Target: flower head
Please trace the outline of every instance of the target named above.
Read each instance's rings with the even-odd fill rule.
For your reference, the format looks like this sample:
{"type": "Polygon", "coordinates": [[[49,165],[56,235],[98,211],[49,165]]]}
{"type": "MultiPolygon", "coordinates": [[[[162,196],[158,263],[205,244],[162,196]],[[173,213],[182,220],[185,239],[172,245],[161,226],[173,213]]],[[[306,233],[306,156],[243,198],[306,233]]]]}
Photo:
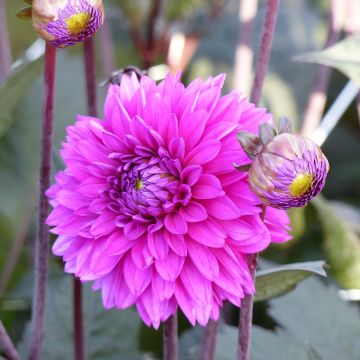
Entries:
{"type": "Polygon", "coordinates": [[[33,24],[40,37],[49,42],[56,47],[64,47],[78,43],[90,37],[99,29],[103,22],[104,18],[104,13],[102,0],[34,0],[32,4],[32,14],[33,24]]]}
{"type": "Polygon", "coordinates": [[[156,328],[180,307],[191,323],[205,325],[210,318],[217,319],[224,300],[239,306],[244,295],[255,291],[244,254],[259,252],[268,246],[271,241],[281,242],[288,239],[288,218],[285,212],[275,209],[266,212],[265,223],[260,219],[261,203],[249,188],[246,174],[238,172],[233,166],[233,161],[241,159],[245,163],[248,157],[238,146],[235,135],[240,130],[254,131],[260,122],[271,121],[271,116],[262,109],[257,109],[236,92],[220,97],[224,76],[213,77],[204,82],[195,79],[187,88],[179,81],[179,76],[168,76],[158,85],[147,76],[137,77],[136,73],[123,74],[120,84],[110,85],[105,105],[105,121],[79,115],[76,124],[67,128],[67,138],[61,153],[67,168],[56,175],[56,182],[47,193],[54,209],[46,221],[58,237],[53,247],[54,254],[64,257],[65,270],[76,275],[83,281],[94,281],[93,289],[101,289],[104,306],[122,309],[135,304],[143,320],[156,328]]]}
{"type": "Polygon", "coordinates": [[[305,205],[323,189],[329,168],[329,163],[319,147],[312,140],[303,137],[299,135],[291,134],[291,128],[289,120],[281,117],[279,125],[279,134],[268,124],[262,124],[259,129],[260,139],[252,134],[241,132],[237,135],[241,144],[249,156],[253,161],[249,169],[249,181],[251,188],[265,204],[282,209],[286,209],[292,207],[300,207],[305,205]]]}

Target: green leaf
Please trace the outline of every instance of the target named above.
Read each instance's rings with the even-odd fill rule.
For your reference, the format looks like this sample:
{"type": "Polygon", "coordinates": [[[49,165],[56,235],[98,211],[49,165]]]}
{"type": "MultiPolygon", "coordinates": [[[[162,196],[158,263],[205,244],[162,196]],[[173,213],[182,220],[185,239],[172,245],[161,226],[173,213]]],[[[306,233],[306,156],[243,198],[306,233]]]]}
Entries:
{"type": "Polygon", "coordinates": [[[358,359],[360,352],[360,343],[357,336],[360,332],[360,325],[358,308],[343,301],[339,298],[337,289],[327,286],[317,278],[311,278],[302,283],[297,290],[283,297],[270,301],[270,314],[274,319],[278,323],[293,337],[298,341],[306,345],[311,351],[312,359],[341,360],[351,360],[358,359]]]}
{"type": "MultiPolygon", "coordinates": [[[[138,315],[134,309],[124,310],[105,310],[102,305],[100,293],[91,291],[89,283],[83,287],[83,297],[84,341],[85,345],[86,359],[102,360],[141,359],[143,355],[137,350],[139,348],[138,339],[141,321],[138,315]]],[[[45,334],[43,356],[44,359],[51,359],[55,360],[70,359],[74,358],[73,349],[73,340],[74,336],[73,332],[72,317],[73,306],[72,301],[72,277],[61,275],[53,278],[49,283],[47,305],[45,319],[45,334]]],[[[25,337],[20,345],[20,350],[22,355],[26,354],[29,344],[31,328],[29,324],[25,333],[25,337]]]]}
{"type": "Polygon", "coordinates": [[[360,289],[360,239],[350,226],[343,221],[343,220],[323,197],[318,197],[312,201],[312,204],[318,212],[319,217],[324,233],[324,245],[326,260],[330,267],[330,271],[334,277],[343,287],[360,289]]]}
{"type": "Polygon", "coordinates": [[[8,79],[0,88],[0,138],[5,133],[12,123],[16,118],[14,115],[14,111],[20,101],[28,91],[30,86],[38,75],[40,71],[41,67],[39,61],[35,61],[25,65],[8,79]]]}
{"type": "Polygon", "coordinates": [[[305,62],[317,63],[330,66],[335,68],[342,72],[352,80],[360,87],[360,34],[356,34],[324,50],[311,52],[299,55],[295,57],[295,60],[305,62]]]}
{"type": "Polygon", "coordinates": [[[316,274],[326,276],[324,269],[325,261],[311,261],[280,266],[275,268],[259,271],[256,275],[256,290],[255,301],[267,300],[274,297],[280,296],[290,291],[295,288],[297,284],[313,274],[316,274]]]}

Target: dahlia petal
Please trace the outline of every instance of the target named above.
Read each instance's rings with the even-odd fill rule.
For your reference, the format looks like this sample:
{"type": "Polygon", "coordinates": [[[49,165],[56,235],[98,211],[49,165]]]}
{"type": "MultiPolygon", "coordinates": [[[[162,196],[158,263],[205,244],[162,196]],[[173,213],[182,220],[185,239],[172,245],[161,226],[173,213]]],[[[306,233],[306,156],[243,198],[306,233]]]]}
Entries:
{"type": "Polygon", "coordinates": [[[182,282],[184,286],[189,292],[197,303],[201,305],[205,305],[212,302],[212,295],[211,282],[205,279],[197,269],[191,260],[188,258],[181,272],[180,277],[182,282]]]}
{"type": "Polygon", "coordinates": [[[185,243],[184,236],[184,235],[177,234],[177,235],[170,233],[172,232],[165,231],[164,234],[166,240],[169,246],[174,252],[175,253],[180,256],[186,256],[187,254],[187,247],[185,243]]]}
{"type": "Polygon", "coordinates": [[[142,270],[148,268],[153,263],[154,259],[150,252],[149,251],[147,245],[147,240],[145,236],[144,237],[137,239],[134,244],[130,251],[133,262],[138,269],[142,270]]]}
{"type": "Polygon", "coordinates": [[[164,233],[162,230],[148,234],[148,247],[149,251],[154,258],[158,260],[162,260],[163,259],[167,256],[169,249],[169,247],[165,238],[164,233]]]}
{"type": "Polygon", "coordinates": [[[228,196],[222,196],[215,199],[202,200],[202,204],[204,205],[207,210],[208,214],[218,219],[226,220],[233,219],[237,219],[240,215],[238,208],[235,204],[228,196]]]}
{"type": "Polygon", "coordinates": [[[52,250],[53,254],[58,256],[62,256],[67,248],[69,247],[74,239],[72,236],[59,235],[54,244],[53,243],[52,250]]]}
{"type": "Polygon", "coordinates": [[[131,221],[125,225],[124,230],[125,237],[129,240],[134,240],[138,238],[147,230],[147,226],[137,221],[131,221]]]}
{"type": "Polygon", "coordinates": [[[201,174],[202,170],[201,166],[197,165],[190,165],[186,167],[181,171],[180,177],[183,183],[184,183],[190,186],[194,185],[198,180],[201,174]]]}
{"type": "Polygon", "coordinates": [[[57,196],[56,198],[59,203],[64,206],[70,209],[75,210],[88,205],[90,201],[90,199],[74,191],[62,189],[57,192],[57,196]]]}
{"type": "Polygon", "coordinates": [[[175,234],[185,234],[187,231],[187,224],[181,214],[177,213],[171,213],[166,215],[164,223],[167,230],[172,233],[175,234]]]}
{"type": "Polygon", "coordinates": [[[201,109],[194,112],[188,113],[184,115],[181,119],[179,123],[179,136],[185,140],[185,144],[187,151],[191,150],[199,141],[203,133],[207,119],[207,111],[201,109]]]}
{"type": "Polygon", "coordinates": [[[200,204],[192,201],[190,201],[187,206],[180,209],[180,213],[184,220],[188,222],[197,222],[205,220],[208,216],[206,211],[204,207],[200,204]]]}
{"type": "Polygon", "coordinates": [[[164,280],[171,281],[175,281],[179,275],[182,269],[184,264],[185,258],[178,255],[171,251],[169,251],[168,255],[165,259],[161,260],[156,260],[155,262],[155,266],[158,273],[164,280]]]}
{"type": "Polygon", "coordinates": [[[122,231],[118,231],[113,233],[108,237],[104,249],[104,254],[107,255],[122,255],[134,245],[134,241],[129,241],[129,240],[125,238],[124,234],[122,231]]]}
{"type": "Polygon", "coordinates": [[[201,174],[201,175],[198,181],[192,188],[192,193],[195,198],[200,199],[208,199],[223,196],[224,192],[221,186],[219,179],[215,176],[211,174],[201,174]]]}
{"type": "Polygon", "coordinates": [[[133,261],[131,256],[127,255],[125,259],[124,264],[125,281],[129,289],[133,295],[138,296],[142,294],[145,290],[149,284],[151,280],[151,268],[147,268],[141,270],[136,267],[133,261]]]}
{"type": "Polygon", "coordinates": [[[219,266],[216,258],[212,252],[205,246],[202,245],[197,242],[187,239],[187,246],[189,253],[190,258],[191,258],[193,263],[204,277],[210,281],[219,276],[219,266]]]}
{"type": "Polygon", "coordinates": [[[118,308],[123,309],[133,305],[136,301],[136,296],[133,295],[126,284],[125,279],[123,274],[123,270],[122,266],[118,266],[114,271],[116,272],[116,275],[114,283],[115,292],[114,290],[115,303],[118,308]]]}
{"type": "Polygon", "coordinates": [[[188,223],[188,235],[194,240],[204,245],[214,247],[214,248],[221,247],[225,244],[226,233],[223,230],[215,221],[208,217],[207,219],[199,223],[188,223]]]}
{"type": "Polygon", "coordinates": [[[207,140],[202,142],[191,150],[185,157],[184,163],[188,165],[193,164],[201,165],[206,163],[214,159],[218,154],[221,148],[221,142],[214,140],[207,140]]]}
{"type": "Polygon", "coordinates": [[[162,277],[155,273],[156,274],[153,274],[152,284],[152,288],[153,292],[157,298],[161,301],[168,299],[169,299],[173,296],[175,289],[175,282],[173,281],[167,281],[162,278],[162,277]]]}
{"type": "Polygon", "coordinates": [[[193,300],[191,296],[187,291],[184,286],[179,280],[178,282],[177,280],[174,294],[179,305],[184,314],[187,318],[193,327],[196,323],[196,313],[195,309],[193,305],[193,300]]]}
{"type": "Polygon", "coordinates": [[[94,236],[101,236],[106,235],[112,232],[115,228],[115,224],[116,214],[111,211],[104,211],[101,215],[97,217],[97,218],[91,227],[91,234],[94,236]]]}

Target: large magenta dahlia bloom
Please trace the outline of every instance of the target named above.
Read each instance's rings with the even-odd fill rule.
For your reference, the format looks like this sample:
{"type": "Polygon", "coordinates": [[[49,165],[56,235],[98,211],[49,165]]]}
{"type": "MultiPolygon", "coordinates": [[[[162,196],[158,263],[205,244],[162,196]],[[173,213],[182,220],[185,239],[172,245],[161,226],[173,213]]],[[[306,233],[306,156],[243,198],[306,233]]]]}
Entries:
{"type": "Polygon", "coordinates": [[[46,221],[58,237],[53,247],[54,254],[62,256],[65,263],[65,271],[73,273],[83,281],[94,281],[93,289],[101,289],[105,308],[116,307],[122,309],[135,304],[144,322],[156,328],[180,307],[191,323],[205,325],[210,318],[218,320],[220,307],[227,300],[239,307],[244,295],[256,292],[244,255],[262,251],[272,241],[278,242],[288,240],[288,218],[285,211],[269,208],[264,223],[260,218],[260,201],[249,188],[247,174],[235,170],[232,163],[247,164],[249,159],[237,142],[236,135],[241,130],[256,132],[260,123],[273,120],[264,110],[256,108],[236,92],[221,97],[224,75],[210,78],[204,83],[198,79],[186,87],[179,81],[179,76],[168,76],[158,85],[148,77],[142,76],[140,80],[134,75],[122,77],[121,85],[111,85],[106,99],[104,120],[79,115],[76,124],[67,128],[67,138],[61,153],[67,168],[56,175],[56,182],[47,193],[54,208],[46,221]]]}

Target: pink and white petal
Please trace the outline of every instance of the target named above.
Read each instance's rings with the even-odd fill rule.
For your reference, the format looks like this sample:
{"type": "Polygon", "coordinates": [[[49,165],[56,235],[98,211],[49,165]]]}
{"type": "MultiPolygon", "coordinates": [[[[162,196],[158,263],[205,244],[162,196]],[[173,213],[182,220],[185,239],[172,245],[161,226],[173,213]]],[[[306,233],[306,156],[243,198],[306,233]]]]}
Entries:
{"type": "Polygon", "coordinates": [[[169,251],[169,253],[167,257],[163,260],[155,260],[155,267],[158,273],[164,280],[171,281],[175,281],[178,277],[183,267],[185,259],[184,257],[178,255],[171,251],[169,251]]]}
{"type": "Polygon", "coordinates": [[[172,213],[170,213],[166,215],[164,223],[167,230],[172,233],[175,234],[185,234],[187,231],[187,224],[182,215],[176,212],[172,213]]]}
{"type": "Polygon", "coordinates": [[[190,201],[187,206],[180,209],[180,213],[185,220],[185,221],[190,222],[199,222],[205,220],[208,216],[204,206],[196,202],[190,201]]]}

